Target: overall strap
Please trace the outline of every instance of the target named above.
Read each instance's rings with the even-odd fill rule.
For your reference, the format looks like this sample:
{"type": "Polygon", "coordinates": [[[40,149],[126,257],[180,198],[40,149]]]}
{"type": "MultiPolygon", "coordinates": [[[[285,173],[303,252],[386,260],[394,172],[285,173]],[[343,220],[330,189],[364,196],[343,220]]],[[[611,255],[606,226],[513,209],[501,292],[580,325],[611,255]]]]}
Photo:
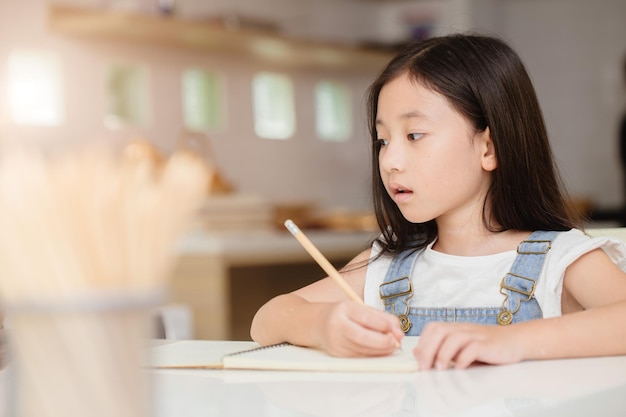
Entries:
{"type": "Polygon", "coordinates": [[[389,313],[395,315],[399,318],[402,330],[406,333],[411,327],[411,322],[408,317],[410,310],[409,300],[413,295],[413,286],[410,278],[410,274],[416,259],[422,250],[407,250],[393,257],[390,267],[382,283],[379,287],[379,295],[385,306],[385,310],[389,313]]]}
{"type": "Polygon", "coordinates": [[[502,308],[502,311],[498,314],[497,321],[499,325],[509,325],[513,320],[513,316],[519,309],[522,302],[528,302],[533,298],[537,280],[539,277],[547,254],[551,247],[552,242],[556,237],[559,232],[553,231],[536,231],[518,245],[517,252],[518,254],[514,262],[510,271],[503,278],[500,285],[500,291],[505,297],[502,308]]]}

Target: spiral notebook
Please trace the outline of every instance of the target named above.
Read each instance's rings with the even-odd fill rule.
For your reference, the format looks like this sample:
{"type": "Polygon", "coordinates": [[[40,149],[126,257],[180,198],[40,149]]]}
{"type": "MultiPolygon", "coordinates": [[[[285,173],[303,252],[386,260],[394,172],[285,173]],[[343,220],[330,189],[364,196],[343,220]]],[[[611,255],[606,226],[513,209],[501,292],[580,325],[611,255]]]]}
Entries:
{"type": "Polygon", "coordinates": [[[255,370],[363,372],[409,372],[417,370],[417,362],[412,352],[413,348],[417,342],[418,337],[404,337],[402,347],[389,356],[361,358],[345,358],[333,357],[320,350],[292,345],[288,343],[284,343],[262,347],[248,342],[181,341],[152,348],[151,366],[158,368],[240,369],[255,370]]]}

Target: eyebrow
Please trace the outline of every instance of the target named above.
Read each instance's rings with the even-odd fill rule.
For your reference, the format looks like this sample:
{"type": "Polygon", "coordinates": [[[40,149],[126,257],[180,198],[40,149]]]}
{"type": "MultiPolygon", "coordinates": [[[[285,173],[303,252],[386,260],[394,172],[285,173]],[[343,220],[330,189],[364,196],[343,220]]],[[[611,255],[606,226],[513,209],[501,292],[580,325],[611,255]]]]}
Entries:
{"type": "MultiPolygon", "coordinates": [[[[407,119],[412,119],[416,118],[421,119],[427,119],[427,116],[426,116],[422,113],[418,111],[412,111],[405,113],[400,116],[400,119],[406,120],[407,119]]],[[[376,123],[375,121],[376,126],[382,125],[384,124],[381,119],[376,119],[376,123]]]]}

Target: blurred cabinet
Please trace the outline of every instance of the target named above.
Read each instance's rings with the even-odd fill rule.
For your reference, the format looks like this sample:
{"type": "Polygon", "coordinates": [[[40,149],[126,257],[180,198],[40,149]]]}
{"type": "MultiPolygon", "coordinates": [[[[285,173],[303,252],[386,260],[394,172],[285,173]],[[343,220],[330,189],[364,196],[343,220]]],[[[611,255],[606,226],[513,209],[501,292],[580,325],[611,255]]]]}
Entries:
{"type": "MultiPolygon", "coordinates": [[[[324,272],[311,258],[292,235],[286,232],[267,230],[246,232],[220,232],[206,233],[198,232],[185,236],[179,247],[179,261],[171,279],[171,302],[187,304],[191,309],[194,323],[194,337],[198,339],[227,340],[244,340],[249,338],[249,326],[254,313],[265,301],[278,294],[291,291],[325,276],[324,272]]],[[[363,250],[369,247],[374,235],[370,232],[307,231],[307,236],[338,269],[363,250]]]]}

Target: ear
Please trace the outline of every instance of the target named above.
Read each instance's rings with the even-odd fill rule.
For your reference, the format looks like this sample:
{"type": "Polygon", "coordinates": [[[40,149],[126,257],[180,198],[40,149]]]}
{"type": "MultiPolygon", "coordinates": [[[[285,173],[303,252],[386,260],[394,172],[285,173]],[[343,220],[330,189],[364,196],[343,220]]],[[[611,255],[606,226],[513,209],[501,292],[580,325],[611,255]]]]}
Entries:
{"type": "Polygon", "coordinates": [[[480,147],[481,153],[481,165],[484,170],[490,172],[496,169],[498,164],[497,161],[494,144],[491,138],[489,127],[488,126],[485,130],[477,134],[476,140],[480,147]]]}

